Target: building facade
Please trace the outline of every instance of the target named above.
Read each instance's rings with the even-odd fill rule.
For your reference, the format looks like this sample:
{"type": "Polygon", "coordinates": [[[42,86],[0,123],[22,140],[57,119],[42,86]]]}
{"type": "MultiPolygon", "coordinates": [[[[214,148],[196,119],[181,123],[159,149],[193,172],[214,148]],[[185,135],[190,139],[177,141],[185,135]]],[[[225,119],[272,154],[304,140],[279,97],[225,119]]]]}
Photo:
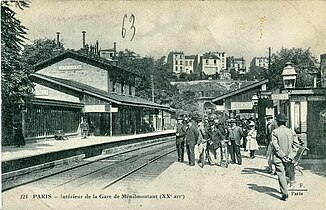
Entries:
{"type": "Polygon", "coordinates": [[[250,65],[251,66],[262,67],[260,68],[268,69],[268,63],[269,65],[268,57],[254,57],[251,62],[250,65]]]}
{"type": "Polygon", "coordinates": [[[82,53],[71,51],[65,51],[59,55],[35,65],[35,72],[31,78],[35,85],[34,96],[27,103],[27,110],[25,116],[25,137],[27,140],[31,139],[52,137],[57,130],[63,130],[65,134],[77,135],[78,127],[82,116],[90,124],[90,131],[96,135],[110,135],[133,134],[146,132],[156,130],[162,130],[164,126],[164,121],[163,110],[169,111],[169,107],[151,102],[135,96],[135,85],[136,79],[141,79],[138,75],[120,68],[105,61],[107,59],[91,57],[82,53]]]}
{"type": "Polygon", "coordinates": [[[247,72],[246,63],[245,59],[242,57],[240,58],[236,58],[232,56],[231,57],[227,57],[227,67],[228,71],[232,71],[230,70],[233,69],[240,74],[245,74],[247,72]]]}
{"type": "Polygon", "coordinates": [[[322,54],[321,56],[320,54],[320,62],[321,78],[321,86],[326,88],[326,54],[322,54]]]}
{"type": "Polygon", "coordinates": [[[190,55],[192,56],[185,56],[185,63],[184,67],[185,69],[185,73],[190,74],[194,73],[195,67],[195,62],[196,56],[194,55],[190,55]]]}
{"type": "Polygon", "coordinates": [[[167,59],[167,63],[170,64],[173,75],[180,75],[181,73],[192,74],[196,74],[199,76],[203,74],[208,75],[213,75],[218,74],[222,71],[227,69],[227,58],[225,52],[211,52],[203,54],[191,55],[187,56],[182,52],[170,52],[167,59]]]}
{"type": "Polygon", "coordinates": [[[186,72],[185,67],[185,56],[183,52],[170,52],[167,59],[168,64],[170,64],[172,72],[175,75],[180,75],[182,73],[186,72]]]}
{"type": "Polygon", "coordinates": [[[201,57],[200,63],[201,71],[204,74],[208,76],[210,76],[214,75],[219,74],[222,68],[222,63],[220,58],[214,54],[212,53],[207,53],[202,56],[201,57]]]}

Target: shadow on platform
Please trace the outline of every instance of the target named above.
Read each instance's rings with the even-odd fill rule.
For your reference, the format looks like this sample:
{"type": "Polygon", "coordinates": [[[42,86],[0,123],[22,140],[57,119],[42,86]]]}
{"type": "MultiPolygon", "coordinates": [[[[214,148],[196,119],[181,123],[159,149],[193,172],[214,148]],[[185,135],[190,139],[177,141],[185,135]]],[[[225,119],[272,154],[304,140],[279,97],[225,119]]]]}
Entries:
{"type": "Polygon", "coordinates": [[[252,190],[257,191],[257,192],[266,194],[275,198],[280,199],[280,196],[275,194],[277,194],[281,193],[277,190],[273,188],[265,186],[260,186],[256,184],[248,184],[248,188],[252,190]]]}
{"type": "Polygon", "coordinates": [[[277,179],[277,177],[275,177],[269,173],[266,169],[252,168],[244,168],[241,172],[241,174],[257,174],[263,176],[264,176],[271,179],[277,179]]]}

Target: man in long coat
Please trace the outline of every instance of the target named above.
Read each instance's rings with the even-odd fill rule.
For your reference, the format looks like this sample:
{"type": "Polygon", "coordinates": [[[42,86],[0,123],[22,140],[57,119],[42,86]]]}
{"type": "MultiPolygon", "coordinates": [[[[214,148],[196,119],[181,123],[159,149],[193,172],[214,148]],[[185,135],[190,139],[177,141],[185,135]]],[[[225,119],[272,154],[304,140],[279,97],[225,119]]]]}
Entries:
{"type": "Polygon", "coordinates": [[[184,160],[184,140],[186,133],[186,126],[183,122],[183,119],[180,117],[178,117],[177,120],[178,122],[176,128],[176,145],[178,158],[178,162],[183,162],[184,160]]]}
{"type": "Polygon", "coordinates": [[[185,139],[186,137],[186,144],[187,154],[190,166],[194,166],[195,164],[195,158],[194,149],[196,144],[198,140],[199,134],[197,127],[198,126],[195,126],[193,122],[188,118],[186,122],[187,122],[187,127],[186,134],[185,139]]]}
{"type": "Polygon", "coordinates": [[[278,175],[278,179],[282,196],[281,199],[285,201],[288,197],[288,187],[285,173],[291,163],[297,152],[296,142],[297,142],[296,134],[290,129],[285,126],[287,119],[286,115],[281,113],[276,118],[277,123],[279,127],[273,130],[271,143],[273,150],[273,162],[275,166],[277,175],[278,175]]]}
{"type": "Polygon", "coordinates": [[[236,121],[235,119],[231,119],[230,122],[231,126],[229,129],[229,138],[231,143],[230,148],[231,163],[235,164],[237,160],[237,164],[241,165],[242,163],[241,152],[240,154],[241,139],[244,135],[242,130],[241,127],[240,127],[236,125],[236,121]]]}

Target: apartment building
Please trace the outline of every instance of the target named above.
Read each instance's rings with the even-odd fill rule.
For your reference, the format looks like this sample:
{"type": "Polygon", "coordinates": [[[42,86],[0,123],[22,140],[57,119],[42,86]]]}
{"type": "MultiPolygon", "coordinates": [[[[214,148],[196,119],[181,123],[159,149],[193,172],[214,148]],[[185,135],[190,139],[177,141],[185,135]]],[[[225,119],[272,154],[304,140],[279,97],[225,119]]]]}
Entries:
{"type": "Polygon", "coordinates": [[[268,69],[268,57],[254,57],[251,62],[250,65],[251,66],[255,66],[260,67],[266,69],[268,69]]]}

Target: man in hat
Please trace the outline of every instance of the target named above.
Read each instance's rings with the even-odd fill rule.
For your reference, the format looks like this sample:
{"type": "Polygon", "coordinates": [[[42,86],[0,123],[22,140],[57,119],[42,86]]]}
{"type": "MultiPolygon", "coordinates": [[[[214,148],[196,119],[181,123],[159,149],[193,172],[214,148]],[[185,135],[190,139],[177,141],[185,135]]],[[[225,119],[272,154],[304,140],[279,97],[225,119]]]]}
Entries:
{"type": "Polygon", "coordinates": [[[199,135],[197,143],[198,147],[198,151],[199,155],[198,165],[201,167],[203,167],[205,163],[205,156],[207,140],[207,135],[208,129],[207,131],[205,123],[206,124],[208,120],[208,119],[204,118],[204,122],[201,118],[198,118],[197,121],[198,131],[199,135]]]}
{"type": "Polygon", "coordinates": [[[183,162],[184,160],[184,140],[186,133],[186,126],[183,122],[183,119],[179,116],[177,119],[176,136],[176,145],[178,158],[178,162],[183,162]]]}
{"type": "Polygon", "coordinates": [[[229,128],[229,132],[228,130],[229,135],[229,139],[231,143],[230,148],[231,163],[235,164],[237,160],[237,164],[241,165],[242,164],[242,160],[240,151],[241,143],[241,139],[244,135],[242,130],[241,127],[240,127],[236,125],[236,120],[234,119],[232,119],[229,121],[231,126],[229,128]]]}
{"type": "Polygon", "coordinates": [[[272,131],[272,136],[271,145],[273,149],[273,162],[275,166],[278,177],[281,193],[282,195],[281,200],[285,201],[288,197],[288,187],[285,173],[292,161],[296,154],[297,150],[295,143],[297,142],[296,138],[296,134],[290,129],[285,126],[286,122],[287,122],[287,118],[285,114],[281,113],[276,118],[278,128],[272,131]]]}
{"type": "Polygon", "coordinates": [[[194,166],[195,164],[195,158],[194,149],[197,142],[198,141],[199,133],[197,128],[191,120],[191,119],[188,118],[186,122],[187,122],[187,127],[186,134],[185,139],[186,137],[186,144],[187,154],[190,166],[194,166]]]}
{"type": "Polygon", "coordinates": [[[225,138],[225,132],[221,122],[220,123],[219,119],[215,119],[211,124],[210,130],[209,130],[208,134],[209,142],[207,146],[209,152],[211,163],[211,165],[215,165],[219,166],[221,165],[222,147],[222,142],[225,138]]]}

